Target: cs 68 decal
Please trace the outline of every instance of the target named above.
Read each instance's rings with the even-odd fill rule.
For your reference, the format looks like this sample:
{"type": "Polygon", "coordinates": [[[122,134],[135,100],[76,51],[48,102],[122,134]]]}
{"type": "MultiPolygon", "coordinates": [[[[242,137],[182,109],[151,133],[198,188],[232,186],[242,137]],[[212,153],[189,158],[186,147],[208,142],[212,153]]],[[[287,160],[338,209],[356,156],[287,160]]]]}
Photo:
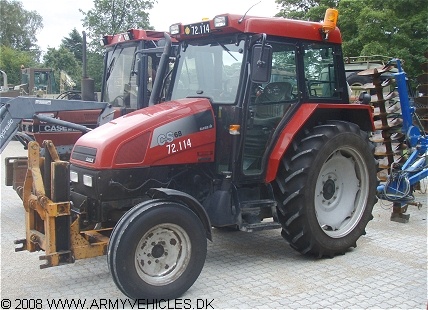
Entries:
{"type": "Polygon", "coordinates": [[[182,132],[181,131],[177,131],[175,132],[168,132],[165,134],[161,134],[157,137],[157,141],[158,145],[162,146],[163,145],[166,143],[170,143],[174,141],[174,139],[178,138],[182,136],[182,132]]]}

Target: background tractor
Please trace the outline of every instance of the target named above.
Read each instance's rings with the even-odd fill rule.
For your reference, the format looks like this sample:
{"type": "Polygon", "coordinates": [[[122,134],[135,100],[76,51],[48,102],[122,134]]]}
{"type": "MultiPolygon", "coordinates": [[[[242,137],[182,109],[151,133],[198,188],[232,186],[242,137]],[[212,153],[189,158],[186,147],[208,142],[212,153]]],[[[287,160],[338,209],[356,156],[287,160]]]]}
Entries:
{"type": "MultiPolygon", "coordinates": [[[[19,92],[11,97],[4,97],[8,94],[2,91],[2,133],[1,146],[2,150],[12,138],[20,140],[26,149],[28,141],[35,141],[42,145],[44,140],[49,140],[54,143],[61,159],[68,160],[74,144],[81,135],[104,123],[106,119],[98,119],[103,109],[112,107],[109,117],[115,118],[128,113],[147,106],[159,60],[159,56],[153,53],[142,60],[138,59],[136,64],[134,55],[136,51],[145,48],[155,48],[159,40],[163,39],[163,33],[138,29],[131,29],[126,32],[118,34],[105,36],[101,41],[105,49],[105,66],[101,94],[94,94],[93,80],[86,76],[85,60],[82,81],[83,98],[80,92],[68,90],[59,95],[52,96],[51,90],[37,98],[31,97],[25,97],[11,98],[18,96],[19,92]],[[15,122],[13,126],[8,125],[11,119],[15,122]],[[141,81],[140,86],[136,85],[137,81],[141,81]]],[[[9,157],[5,159],[7,174],[6,185],[13,186],[21,197],[27,166],[27,157],[9,157]]],[[[22,70],[26,75],[26,83],[27,89],[53,89],[46,86],[53,83],[53,70],[27,68],[22,70]],[[43,88],[42,81],[46,84],[43,88]]],[[[61,77],[69,84],[73,83],[62,73],[61,77]]],[[[86,41],[84,33],[84,47],[86,41]]]]}

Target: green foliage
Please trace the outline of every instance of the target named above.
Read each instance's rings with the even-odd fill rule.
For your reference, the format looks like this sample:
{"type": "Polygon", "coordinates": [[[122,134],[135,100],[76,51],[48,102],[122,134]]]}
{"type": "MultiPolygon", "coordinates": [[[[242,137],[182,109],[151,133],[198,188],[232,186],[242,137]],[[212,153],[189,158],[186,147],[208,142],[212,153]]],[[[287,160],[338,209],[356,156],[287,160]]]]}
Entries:
{"type": "Polygon", "coordinates": [[[405,62],[404,67],[409,77],[414,77],[421,73],[420,64],[426,61],[423,55],[428,49],[428,30],[427,26],[428,16],[428,8],[426,0],[405,0],[385,1],[363,0],[358,1],[348,0],[341,0],[338,7],[339,11],[339,26],[342,32],[343,42],[344,56],[374,55],[384,55],[401,59],[405,62]]]}
{"type": "Polygon", "coordinates": [[[58,49],[54,48],[48,48],[47,52],[44,56],[44,66],[55,70],[55,77],[58,82],[59,80],[59,74],[61,70],[65,71],[76,83],[78,89],[80,86],[79,82],[82,74],[81,64],[77,60],[72,52],[63,46],[58,49]]]}
{"type": "Polygon", "coordinates": [[[88,12],[80,11],[84,16],[83,20],[83,25],[88,31],[88,38],[92,39],[91,46],[92,49],[97,49],[99,41],[104,35],[110,35],[122,32],[132,28],[152,29],[149,22],[149,15],[148,11],[153,7],[153,2],[156,0],[131,0],[127,1],[119,0],[93,0],[94,4],[94,9],[89,10],[88,12]]]}
{"type": "MultiPolygon", "coordinates": [[[[1,45],[0,48],[0,69],[6,73],[8,80],[8,84],[15,85],[21,84],[21,66],[28,67],[34,67],[36,64],[32,54],[28,52],[16,50],[6,46],[1,45]]],[[[3,84],[3,80],[1,83],[3,84]]]]}
{"type": "MultiPolygon", "coordinates": [[[[83,20],[83,25],[87,30],[87,34],[89,45],[89,50],[87,54],[87,70],[88,76],[94,79],[95,83],[95,90],[100,91],[102,86],[103,64],[103,52],[100,47],[99,40],[105,35],[110,35],[126,31],[131,28],[153,29],[149,22],[149,15],[148,11],[153,7],[153,3],[157,0],[130,0],[126,1],[120,0],[93,0],[94,4],[94,8],[86,12],[79,10],[84,16],[83,20]]],[[[77,42],[77,36],[70,33],[70,39],[74,38],[73,42],[77,42]]]]}
{"type": "Polygon", "coordinates": [[[306,20],[317,21],[323,20],[326,9],[330,7],[337,7],[339,0],[277,0],[275,1],[280,7],[280,12],[275,16],[281,16],[286,18],[306,20]]]}
{"type": "Polygon", "coordinates": [[[101,91],[103,74],[103,65],[104,67],[103,59],[103,55],[93,52],[89,52],[87,55],[87,73],[89,77],[94,79],[95,87],[95,91],[101,91]]]}
{"type": "Polygon", "coordinates": [[[36,11],[28,11],[23,8],[22,3],[18,1],[0,0],[0,41],[3,46],[7,46],[20,51],[23,51],[31,49],[38,49],[36,35],[37,31],[43,27],[42,18],[36,11]]]}
{"type": "Polygon", "coordinates": [[[67,49],[73,53],[75,58],[79,61],[81,62],[83,58],[83,39],[82,35],[78,32],[76,28],[75,28],[69,33],[69,37],[63,37],[61,47],[63,47],[67,49]]]}
{"type": "MultiPolygon", "coordinates": [[[[59,49],[52,48],[48,48],[48,50],[44,57],[44,66],[55,69],[55,77],[59,82],[59,73],[62,69],[73,79],[76,84],[76,89],[81,89],[81,81],[83,69],[82,66],[82,60],[77,59],[74,53],[64,46],[66,45],[62,43],[59,49]]],[[[87,73],[88,77],[93,78],[95,83],[95,91],[100,91],[101,89],[103,69],[103,56],[100,54],[92,52],[87,52],[87,73]]]]}
{"type": "Polygon", "coordinates": [[[281,5],[281,10],[277,16],[306,20],[319,21],[323,19],[325,10],[329,7],[336,7],[339,11],[338,25],[342,34],[344,56],[359,56],[384,55],[404,60],[404,66],[408,76],[413,77],[421,73],[420,64],[427,61],[423,54],[428,50],[428,6],[426,0],[399,0],[389,1],[367,0],[276,0],[277,4],[281,5]]]}
{"type": "MultiPolygon", "coordinates": [[[[68,72],[69,69],[61,69],[67,72],[73,79],[76,83],[76,89],[80,89],[81,85],[80,83],[83,69],[82,65],[83,59],[83,38],[81,34],[80,34],[75,27],[69,34],[69,36],[62,39],[62,43],[59,50],[64,49],[73,53],[76,62],[78,67],[78,70],[68,72]]],[[[88,77],[93,78],[95,83],[95,91],[100,91],[101,89],[103,69],[103,55],[95,52],[87,52],[87,73],[88,77]]],[[[69,62],[67,56],[67,62],[63,62],[65,59],[56,59],[56,57],[63,57],[61,53],[52,52],[49,56],[49,63],[56,65],[59,63],[63,63],[68,66],[73,64],[73,62],[69,62]]]]}

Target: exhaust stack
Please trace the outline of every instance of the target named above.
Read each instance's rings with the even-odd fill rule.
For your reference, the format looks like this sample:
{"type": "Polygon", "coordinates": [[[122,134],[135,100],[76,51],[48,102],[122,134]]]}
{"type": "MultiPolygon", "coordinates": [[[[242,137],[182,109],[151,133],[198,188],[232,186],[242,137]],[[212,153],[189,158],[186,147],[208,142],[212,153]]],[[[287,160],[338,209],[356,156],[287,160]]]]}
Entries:
{"type": "Polygon", "coordinates": [[[87,72],[87,56],[86,54],[87,50],[86,37],[86,33],[84,30],[82,33],[83,38],[82,49],[82,58],[83,71],[82,75],[81,86],[82,100],[85,101],[96,101],[94,79],[88,77],[87,72]]]}

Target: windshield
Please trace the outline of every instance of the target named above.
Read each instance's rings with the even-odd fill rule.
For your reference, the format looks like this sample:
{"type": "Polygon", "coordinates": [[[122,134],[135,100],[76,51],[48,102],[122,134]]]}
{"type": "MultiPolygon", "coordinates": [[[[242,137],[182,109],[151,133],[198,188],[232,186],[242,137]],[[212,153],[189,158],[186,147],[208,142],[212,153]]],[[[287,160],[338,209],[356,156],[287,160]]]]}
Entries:
{"type": "Polygon", "coordinates": [[[106,73],[105,77],[106,81],[104,84],[103,101],[111,103],[113,106],[130,107],[137,108],[137,92],[138,88],[136,84],[136,76],[131,74],[131,69],[134,55],[137,45],[128,45],[126,46],[117,46],[108,51],[107,52],[106,73]]]}
{"type": "Polygon", "coordinates": [[[226,40],[222,39],[222,41],[212,42],[206,44],[196,43],[200,45],[190,43],[181,51],[171,97],[172,100],[188,97],[208,97],[215,103],[234,103],[236,99],[243,57],[244,45],[243,39],[237,46],[234,40],[226,40]]]}

